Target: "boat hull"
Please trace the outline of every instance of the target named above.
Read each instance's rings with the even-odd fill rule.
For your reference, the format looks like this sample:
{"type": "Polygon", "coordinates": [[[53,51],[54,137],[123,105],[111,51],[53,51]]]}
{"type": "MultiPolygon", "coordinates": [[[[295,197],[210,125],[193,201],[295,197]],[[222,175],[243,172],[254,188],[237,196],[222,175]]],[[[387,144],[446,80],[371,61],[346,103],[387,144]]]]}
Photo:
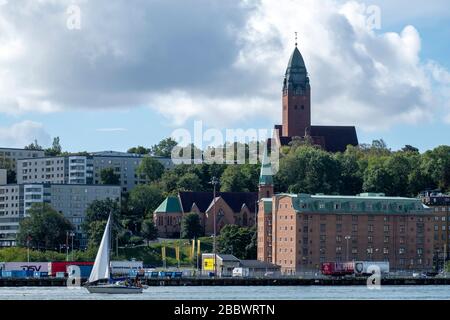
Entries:
{"type": "Polygon", "coordinates": [[[90,293],[99,294],[140,294],[143,292],[143,288],[137,287],[120,286],[116,285],[97,285],[95,286],[86,286],[86,288],[90,293]]]}

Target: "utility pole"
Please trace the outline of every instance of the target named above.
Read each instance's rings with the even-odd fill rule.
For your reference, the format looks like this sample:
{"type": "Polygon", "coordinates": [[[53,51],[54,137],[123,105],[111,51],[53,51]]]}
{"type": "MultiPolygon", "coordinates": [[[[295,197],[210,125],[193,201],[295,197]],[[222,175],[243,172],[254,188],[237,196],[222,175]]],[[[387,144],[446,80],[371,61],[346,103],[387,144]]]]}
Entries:
{"type": "Polygon", "coordinates": [[[217,253],[216,248],[216,202],[216,187],[219,183],[219,180],[214,176],[210,182],[213,186],[213,225],[214,223],[213,230],[213,243],[214,263],[214,276],[217,276],[217,270],[216,257],[217,253]]]}
{"type": "Polygon", "coordinates": [[[74,239],[75,233],[73,231],[70,233],[71,239],[72,237],[71,242],[71,254],[72,252],[71,258],[73,262],[74,260],[74,239]]]}
{"type": "Polygon", "coordinates": [[[66,231],[66,261],[69,261],[68,244],[69,239],[69,231],[66,231]]]}

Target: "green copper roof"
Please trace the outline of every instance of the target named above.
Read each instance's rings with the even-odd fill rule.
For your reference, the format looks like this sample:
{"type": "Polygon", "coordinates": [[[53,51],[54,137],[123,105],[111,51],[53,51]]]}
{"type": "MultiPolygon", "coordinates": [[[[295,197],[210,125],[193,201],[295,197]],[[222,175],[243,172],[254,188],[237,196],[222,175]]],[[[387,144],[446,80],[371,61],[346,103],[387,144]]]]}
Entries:
{"type": "Polygon", "coordinates": [[[165,199],[155,211],[157,213],[182,213],[182,211],[178,197],[172,196],[170,196],[165,199]]]}
{"type": "Polygon", "coordinates": [[[261,168],[259,181],[259,185],[273,185],[273,175],[272,166],[270,160],[268,156],[267,147],[266,148],[264,152],[261,168]]]}
{"type": "Polygon", "coordinates": [[[296,46],[290,58],[286,71],[285,78],[284,89],[294,89],[300,87],[304,89],[309,86],[309,80],[305,63],[301,54],[296,46]]]}
{"type": "Polygon", "coordinates": [[[428,213],[428,207],[422,204],[421,200],[416,198],[394,197],[386,197],[381,194],[362,194],[355,196],[325,195],[293,194],[283,194],[277,196],[290,196],[295,210],[299,212],[338,213],[346,214],[359,213],[372,213],[377,214],[384,213],[391,214],[410,213],[408,214],[428,213]]]}

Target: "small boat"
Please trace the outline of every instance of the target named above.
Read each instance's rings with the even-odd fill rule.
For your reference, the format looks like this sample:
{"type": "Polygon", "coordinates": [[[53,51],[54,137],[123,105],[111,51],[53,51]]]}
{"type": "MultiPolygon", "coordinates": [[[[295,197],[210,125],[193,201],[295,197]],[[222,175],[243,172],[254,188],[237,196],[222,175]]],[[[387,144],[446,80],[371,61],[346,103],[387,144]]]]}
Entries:
{"type": "Polygon", "coordinates": [[[110,266],[111,220],[111,215],[110,213],[105,229],[97,254],[93,268],[88,281],[85,285],[85,287],[90,293],[107,294],[138,294],[143,292],[143,286],[139,284],[133,286],[129,280],[114,282],[111,277],[110,266]]]}

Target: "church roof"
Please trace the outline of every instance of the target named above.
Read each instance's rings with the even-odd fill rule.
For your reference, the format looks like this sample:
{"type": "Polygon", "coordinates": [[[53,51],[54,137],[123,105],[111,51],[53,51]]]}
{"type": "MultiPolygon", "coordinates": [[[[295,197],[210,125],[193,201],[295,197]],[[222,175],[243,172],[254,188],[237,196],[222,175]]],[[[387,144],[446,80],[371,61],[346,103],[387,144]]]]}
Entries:
{"type": "Polygon", "coordinates": [[[181,207],[180,204],[178,197],[170,196],[165,199],[155,211],[155,213],[182,213],[181,207]]]}
{"type": "MultiPolygon", "coordinates": [[[[308,134],[315,140],[317,140],[313,138],[321,138],[319,142],[324,142],[322,146],[326,151],[331,152],[344,152],[348,145],[358,146],[358,140],[355,126],[312,126],[307,130],[309,130],[308,134]]],[[[281,146],[287,146],[291,142],[293,137],[287,136],[278,136],[281,146]]]]}
{"type": "Polygon", "coordinates": [[[325,142],[324,149],[330,152],[344,152],[348,145],[358,146],[358,140],[355,127],[353,126],[311,126],[309,134],[313,137],[323,137],[325,142]]]}
{"type": "MultiPolygon", "coordinates": [[[[217,192],[215,197],[221,197],[230,207],[234,212],[240,212],[244,203],[252,213],[255,209],[255,204],[258,199],[258,192],[217,192]]],[[[180,192],[179,195],[183,212],[190,212],[192,206],[194,202],[201,212],[206,212],[213,200],[213,192],[180,192]]]]}
{"type": "Polygon", "coordinates": [[[308,84],[309,86],[309,80],[305,63],[303,58],[300,52],[296,46],[291,56],[286,70],[284,88],[295,88],[299,86],[305,89],[308,84]]]}

